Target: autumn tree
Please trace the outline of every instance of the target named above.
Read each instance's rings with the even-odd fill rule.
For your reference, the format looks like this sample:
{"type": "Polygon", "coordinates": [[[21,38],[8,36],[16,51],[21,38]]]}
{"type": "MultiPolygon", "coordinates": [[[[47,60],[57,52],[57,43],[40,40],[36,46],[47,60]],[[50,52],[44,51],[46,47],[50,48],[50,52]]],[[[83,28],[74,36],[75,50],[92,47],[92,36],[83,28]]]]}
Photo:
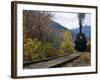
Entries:
{"type": "Polygon", "coordinates": [[[23,42],[24,50],[23,49],[24,53],[24,61],[32,61],[41,59],[49,57],[56,56],[55,42],[57,44],[55,40],[55,35],[53,29],[51,29],[49,25],[52,21],[51,19],[52,15],[51,16],[50,12],[40,11],[24,10],[23,13],[23,34],[24,38],[23,42]],[[52,53],[53,52],[55,53],[52,53]]]}
{"type": "Polygon", "coordinates": [[[51,16],[50,12],[40,11],[34,11],[28,10],[24,10],[23,13],[23,24],[24,28],[23,26],[24,30],[23,28],[24,32],[23,30],[24,34],[24,38],[25,37],[38,38],[36,39],[44,41],[48,41],[52,40],[53,36],[52,37],[53,33],[52,29],[51,29],[48,27],[49,25],[52,21],[51,19],[52,15],[51,16]]]}
{"type": "Polygon", "coordinates": [[[71,34],[72,36],[71,32],[65,31],[63,31],[62,34],[63,38],[62,42],[60,46],[59,52],[61,52],[58,54],[63,55],[70,54],[74,52],[73,44],[72,39],[72,38],[71,34]]]}

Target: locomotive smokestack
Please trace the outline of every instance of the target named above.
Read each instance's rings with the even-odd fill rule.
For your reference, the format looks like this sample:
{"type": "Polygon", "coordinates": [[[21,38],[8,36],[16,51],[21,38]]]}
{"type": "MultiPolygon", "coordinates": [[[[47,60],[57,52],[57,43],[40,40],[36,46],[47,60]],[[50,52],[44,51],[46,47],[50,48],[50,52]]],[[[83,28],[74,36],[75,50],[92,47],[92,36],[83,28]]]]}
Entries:
{"type": "Polygon", "coordinates": [[[79,26],[80,26],[79,31],[81,34],[82,32],[82,23],[85,17],[85,13],[78,13],[79,26]]]}

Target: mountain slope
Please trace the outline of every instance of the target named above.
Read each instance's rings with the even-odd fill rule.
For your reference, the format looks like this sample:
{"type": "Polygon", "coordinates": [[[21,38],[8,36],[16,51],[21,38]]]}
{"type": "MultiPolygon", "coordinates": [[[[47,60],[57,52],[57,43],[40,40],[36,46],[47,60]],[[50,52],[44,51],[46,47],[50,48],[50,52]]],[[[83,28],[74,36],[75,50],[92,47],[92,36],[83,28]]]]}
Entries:
{"type": "Polygon", "coordinates": [[[71,31],[58,23],[53,21],[53,22],[48,26],[54,30],[56,30],[58,32],[67,31],[71,31]]]}

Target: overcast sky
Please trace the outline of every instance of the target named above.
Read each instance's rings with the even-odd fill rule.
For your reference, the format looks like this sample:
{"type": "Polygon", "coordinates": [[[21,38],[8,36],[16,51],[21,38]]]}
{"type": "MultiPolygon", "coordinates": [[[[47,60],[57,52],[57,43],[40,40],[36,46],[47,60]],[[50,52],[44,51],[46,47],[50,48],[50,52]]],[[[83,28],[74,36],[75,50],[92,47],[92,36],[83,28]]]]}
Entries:
{"type": "MultiPolygon", "coordinates": [[[[69,29],[73,29],[79,27],[78,22],[77,13],[63,13],[53,12],[53,18],[52,19],[56,22],[57,22],[65,27],[67,27],[69,29]]],[[[84,20],[83,25],[90,25],[91,23],[91,14],[86,14],[84,20]]]]}

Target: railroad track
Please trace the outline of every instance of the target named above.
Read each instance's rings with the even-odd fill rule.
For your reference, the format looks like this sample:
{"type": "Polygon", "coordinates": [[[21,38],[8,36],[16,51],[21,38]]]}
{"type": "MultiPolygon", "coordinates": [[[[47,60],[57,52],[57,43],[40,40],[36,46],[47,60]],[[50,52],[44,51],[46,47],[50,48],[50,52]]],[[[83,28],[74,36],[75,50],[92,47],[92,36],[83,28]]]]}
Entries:
{"type": "Polygon", "coordinates": [[[74,54],[62,56],[63,57],[55,57],[46,59],[39,61],[34,62],[24,63],[24,68],[32,69],[39,68],[53,68],[58,67],[68,62],[70,62],[75,59],[79,57],[81,57],[79,56],[83,53],[74,53],[74,54]]]}

